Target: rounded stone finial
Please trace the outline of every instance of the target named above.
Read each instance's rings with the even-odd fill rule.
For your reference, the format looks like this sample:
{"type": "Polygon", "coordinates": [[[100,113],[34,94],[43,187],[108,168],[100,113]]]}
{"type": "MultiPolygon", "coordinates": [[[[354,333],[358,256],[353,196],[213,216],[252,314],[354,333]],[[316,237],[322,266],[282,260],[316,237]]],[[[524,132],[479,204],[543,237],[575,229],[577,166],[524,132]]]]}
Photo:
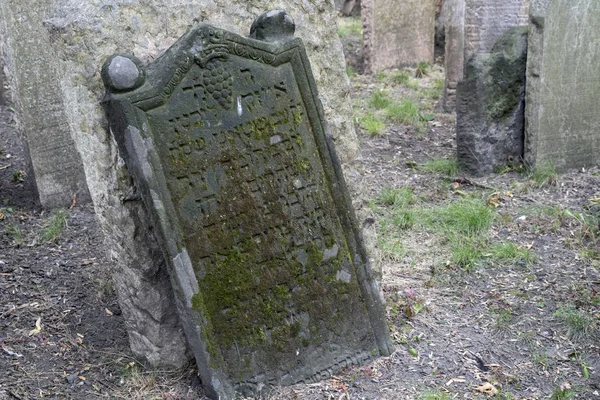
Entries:
{"type": "Polygon", "coordinates": [[[270,42],[275,42],[292,38],[295,32],[295,23],[292,17],[284,10],[272,10],[258,16],[253,23],[250,32],[250,37],[258,40],[270,42]]]}
{"type": "Polygon", "coordinates": [[[137,88],[143,84],[145,79],[145,71],[140,60],[133,56],[125,55],[113,55],[105,62],[102,68],[102,78],[106,87],[111,91],[119,92],[132,90],[137,88]]]}

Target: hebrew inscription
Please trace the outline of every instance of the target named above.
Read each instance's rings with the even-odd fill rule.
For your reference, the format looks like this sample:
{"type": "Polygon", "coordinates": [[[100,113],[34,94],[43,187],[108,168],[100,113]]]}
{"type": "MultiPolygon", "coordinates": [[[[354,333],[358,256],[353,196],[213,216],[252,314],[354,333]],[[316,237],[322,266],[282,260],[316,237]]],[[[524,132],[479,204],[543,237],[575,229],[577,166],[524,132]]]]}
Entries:
{"type": "MultiPolygon", "coordinates": [[[[146,82],[164,82],[163,86],[143,85],[127,94],[111,89],[109,72],[103,72],[108,91],[106,105],[113,128],[147,205],[153,212],[167,258],[172,259],[171,271],[190,345],[195,352],[202,379],[212,397],[230,398],[234,393],[253,394],[270,385],[317,381],[344,367],[390,351],[389,337],[383,318],[383,308],[370,273],[335,154],[325,138],[322,114],[301,42],[287,35],[276,41],[266,13],[260,26],[275,43],[246,39],[205,25],[192,29],[160,59],[146,69],[146,82]]],[[[289,16],[283,19],[289,34],[289,16]]]]}

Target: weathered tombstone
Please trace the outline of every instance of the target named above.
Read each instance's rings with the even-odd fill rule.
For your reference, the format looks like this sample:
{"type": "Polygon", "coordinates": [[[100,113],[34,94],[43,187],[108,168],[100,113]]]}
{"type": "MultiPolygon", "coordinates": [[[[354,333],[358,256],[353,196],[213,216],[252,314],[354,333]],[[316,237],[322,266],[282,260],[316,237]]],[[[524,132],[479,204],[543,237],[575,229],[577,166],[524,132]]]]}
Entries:
{"type": "Polygon", "coordinates": [[[530,21],[531,25],[527,66],[525,157],[528,164],[551,163],[556,169],[579,168],[597,164],[600,151],[600,103],[596,100],[600,89],[600,81],[597,70],[600,63],[600,15],[597,11],[598,2],[590,0],[546,0],[532,2],[530,21]]]}
{"type": "MultiPolygon", "coordinates": [[[[26,114],[37,116],[36,125],[20,125],[24,138],[49,144],[52,136],[38,134],[28,135],[26,129],[50,131],[55,128],[56,118],[47,114],[58,110],[62,116],[61,132],[75,144],[67,153],[73,164],[66,173],[52,175],[58,179],[70,180],[82,167],[98,220],[106,241],[106,250],[115,268],[113,278],[132,352],[136,359],[152,367],[171,370],[187,366],[191,356],[176,308],[164,258],[155,238],[145,207],[132,183],[130,173],[108,127],[105,113],[100,103],[104,90],[100,72],[101,64],[118,49],[134,54],[145,62],[155,59],[193,25],[207,21],[237,33],[246,32],[249,23],[264,10],[273,7],[286,7],[297,23],[297,35],[303,38],[327,118],[357,212],[362,221],[367,220],[366,192],[361,184],[362,177],[354,165],[359,147],[352,119],[352,109],[342,47],[337,34],[336,13],[333,2],[317,2],[302,0],[164,0],[141,1],[121,0],[22,0],[0,1],[0,38],[6,56],[4,65],[11,90],[9,95],[17,99],[33,86],[39,94],[27,98],[29,107],[26,114]],[[36,74],[29,62],[32,57],[43,73],[36,74]],[[46,102],[37,99],[52,99],[51,110],[46,102]]],[[[374,244],[368,247],[375,266],[377,259],[374,224],[364,223],[365,239],[374,244]]],[[[60,153],[65,149],[57,144],[48,151],[60,153]]],[[[18,120],[23,121],[22,109],[15,104],[18,120]]],[[[45,154],[32,151],[32,159],[45,154]]],[[[66,204],[71,205],[70,194],[66,204]]]]}
{"type": "Polygon", "coordinates": [[[451,0],[451,15],[447,21],[446,42],[446,61],[445,65],[446,71],[445,90],[442,101],[444,111],[453,111],[455,106],[455,90],[458,83],[463,77],[465,65],[474,54],[489,53],[496,42],[503,33],[514,26],[527,26],[530,0],[451,0]]]}
{"type": "Polygon", "coordinates": [[[363,52],[365,63],[365,71],[371,72],[415,64],[422,61],[433,62],[436,6],[436,0],[363,0],[361,5],[362,9],[363,28],[363,52]]]}
{"type": "Polygon", "coordinates": [[[150,214],[168,264],[179,312],[204,384],[213,398],[233,398],[235,392],[253,395],[268,385],[317,381],[344,367],[392,351],[379,292],[372,276],[341,171],[323,120],[323,113],[301,40],[293,38],[294,22],[284,11],[277,10],[261,15],[252,26],[250,39],[207,25],[195,26],[153,63],[145,67],[136,58],[117,54],[106,61],[102,72],[107,91],[105,103],[109,121],[150,214]]]}
{"type": "Polygon", "coordinates": [[[81,202],[89,201],[90,197],[83,169],[82,161],[70,132],[69,120],[63,106],[59,83],[55,77],[58,73],[46,62],[53,52],[51,42],[42,24],[30,23],[45,6],[41,4],[30,5],[25,2],[16,2],[12,4],[0,3],[0,33],[9,45],[4,46],[4,52],[12,65],[19,65],[18,70],[12,67],[13,96],[21,134],[28,144],[33,174],[29,179],[35,179],[41,205],[48,207],[64,207],[70,205],[74,196],[81,202]],[[36,49],[31,49],[30,44],[35,37],[36,49]]]}
{"type": "Polygon", "coordinates": [[[525,74],[527,55],[527,27],[514,27],[505,32],[494,46],[490,54],[475,54],[467,63],[465,80],[459,83],[457,94],[457,125],[456,134],[458,159],[464,169],[474,174],[485,174],[510,164],[522,162],[524,141],[525,74]]]}

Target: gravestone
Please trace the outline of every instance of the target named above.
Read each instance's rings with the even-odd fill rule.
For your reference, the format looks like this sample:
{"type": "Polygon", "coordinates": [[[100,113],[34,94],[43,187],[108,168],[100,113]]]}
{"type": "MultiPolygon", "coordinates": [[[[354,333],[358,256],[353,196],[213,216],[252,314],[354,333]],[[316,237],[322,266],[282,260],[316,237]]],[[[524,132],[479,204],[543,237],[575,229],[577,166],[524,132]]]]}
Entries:
{"type": "Polygon", "coordinates": [[[600,79],[597,71],[600,60],[600,15],[597,11],[598,3],[592,0],[547,0],[532,2],[530,19],[531,23],[527,65],[525,157],[528,164],[550,163],[558,170],[585,167],[598,164],[598,155],[600,151],[600,103],[597,99],[600,92],[600,79]]]}
{"type": "MultiPolygon", "coordinates": [[[[61,180],[69,180],[82,168],[106,243],[105,248],[115,267],[113,277],[132,352],[136,359],[154,368],[171,370],[188,366],[190,354],[176,308],[164,258],[155,238],[145,207],[134,186],[128,169],[108,127],[105,113],[100,103],[104,90],[100,72],[101,64],[118,49],[135,55],[145,62],[155,59],[184,34],[189,27],[205,21],[238,33],[245,33],[253,20],[266,9],[286,7],[297,23],[297,35],[304,41],[327,119],[358,215],[368,222],[367,194],[355,164],[359,146],[352,120],[352,109],[342,47],[338,36],[333,2],[317,2],[302,0],[164,0],[141,1],[121,0],[28,0],[8,1],[0,0],[0,40],[7,56],[4,63],[12,99],[27,94],[31,86],[37,89],[37,95],[28,97],[27,115],[37,116],[36,125],[25,125],[21,107],[15,105],[23,138],[48,144],[48,154],[61,153],[65,147],[51,141],[52,136],[39,134],[39,129],[49,133],[57,126],[51,111],[61,115],[61,134],[75,143],[66,153],[73,164],[66,173],[52,175],[61,180]],[[44,67],[39,75],[32,68],[44,67]]],[[[378,260],[374,224],[364,223],[365,236],[374,266],[378,260]]],[[[32,152],[32,160],[44,153],[32,152]]]]}
{"type": "Polygon", "coordinates": [[[302,41],[293,37],[294,22],[283,10],[268,11],[253,22],[250,39],[204,24],[191,29],[151,65],[145,66],[133,56],[114,55],[105,62],[102,73],[107,92],[105,105],[111,126],[150,214],[167,262],[182,323],[208,393],[214,398],[233,398],[236,392],[250,396],[271,385],[317,381],[351,364],[360,363],[376,355],[389,355],[392,348],[384,317],[383,305],[366,256],[342,173],[323,119],[323,113],[302,41]]]}
{"type": "Polygon", "coordinates": [[[458,82],[463,79],[466,64],[474,54],[489,53],[496,42],[502,34],[512,27],[528,25],[528,14],[530,0],[451,0],[451,15],[448,20],[446,35],[446,60],[445,67],[446,71],[445,88],[442,104],[445,111],[454,111],[456,90],[458,82]]]}
{"type": "Polygon", "coordinates": [[[465,79],[458,84],[456,113],[457,117],[456,139],[457,143],[457,157],[462,167],[469,172],[477,175],[491,173],[498,169],[509,165],[521,163],[523,158],[524,134],[525,78],[527,54],[527,27],[513,27],[502,35],[489,54],[476,54],[467,62],[465,79]]]}
{"type": "Polygon", "coordinates": [[[423,61],[433,63],[436,4],[436,0],[362,0],[363,40],[363,52],[365,63],[365,71],[371,72],[410,65],[423,61]]]}
{"type": "Polygon", "coordinates": [[[22,137],[27,140],[33,174],[29,179],[35,179],[40,205],[47,207],[65,207],[71,205],[74,196],[81,203],[91,200],[86,182],[81,159],[70,131],[69,120],[63,106],[59,83],[55,76],[59,74],[47,61],[52,55],[51,41],[42,25],[33,22],[38,13],[51,7],[38,1],[35,5],[24,2],[9,2],[1,1],[0,6],[0,40],[4,40],[3,51],[9,63],[20,67],[8,69],[12,83],[11,91],[17,113],[18,124],[22,137]],[[33,40],[35,37],[36,49],[28,47],[33,40]]]}

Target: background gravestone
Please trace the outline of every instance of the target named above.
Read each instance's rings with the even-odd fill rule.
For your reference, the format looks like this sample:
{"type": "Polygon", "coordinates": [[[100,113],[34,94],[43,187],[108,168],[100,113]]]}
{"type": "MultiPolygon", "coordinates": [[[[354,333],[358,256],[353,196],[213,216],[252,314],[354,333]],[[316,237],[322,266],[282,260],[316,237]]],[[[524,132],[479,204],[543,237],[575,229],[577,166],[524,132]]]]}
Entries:
{"type": "Polygon", "coordinates": [[[570,168],[578,168],[597,164],[600,151],[600,103],[597,99],[600,88],[600,81],[597,70],[600,62],[600,14],[590,10],[597,10],[598,2],[591,0],[553,0],[532,2],[527,71],[526,126],[525,159],[529,164],[550,163],[559,170],[570,168]]]}
{"type": "MultiPolygon", "coordinates": [[[[138,358],[155,366],[170,368],[186,365],[189,360],[187,345],[175,308],[174,298],[160,249],[153,243],[156,239],[153,228],[148,223],[148,214],[131,181],[131,176],[111,135],[100,103],[104,90],[98,67],[118,49],[134,54],[144,62],[153,60],[178,39],[191,25],[206,21],[237,33],[246,34],[249,23],[265,10],[275,7],[287,9],[297,23],[297,35],[304,41],[332,134],[359,211],[362,204],[360,177],[351,164],[358,153],[358,144],[352,121],[352,113],[342,48],[337,35],[336,12],[332,2],[245,0],[152,0],[141,2],[126,0],[13,0],[0,2],[0,36],[7,56],[4,60],[9,82],[16,97],[25,95],[31,84],[36,87],[40,98],[52,101],[51,108],[46,102],[30,100],[27,110],[19,106],[17,117],[23,121],[28,116],[44,116],[53,110],[63,115],[61,128],[67,129],[65,137],[75,144],[68,153],[72,161],[80,157],[82,162],[70,168],[69,175],[83,169],[99,222],[106,240],[106,248],[117,269],[113,276],[133,352],[138,358]],[[30,58],[37,64],[45,66],[38,74],[31,70],[30,58]]],[[[20,128],[26,138],[44,143],[45,137],[33,136],[36,125],[21,124],[20,128]]],[[[51,131],[56,126],[54,118],[38,118],[34,121],[45,131],[51,131]]]]}
{"type": "Polygon", "coordinates": [[[379,292],[370,271],[341,171],[331,143],[327,143],[324,121],[310,67],[300,40],[293,39],[294,23],[284,11],[274,10],[259,17],[252,26],[253,41],[204,24],[192,29],[155,62],[144,69],[136,59],[115,55],[105,63],[102,74],[108,91],[106,105],[110,123],[151,214],[167,259],[184,327],[205,385],[213,398],[233,398],[235,392],[251,395],[261,391],[261,386],[315,381],[380,353],[388,356],[392,350],[379,292]]]}
{"type": "Polygon", "coordinates": [[[445,89],[442,101],[443,109],[448,112],[454,111],[455,103],[455,88],[464,75],[464,67],[473,54],[489,53],[499,37],[510,28],[517,26],[526,26],[528,22],[529,0],[450,0],[452,10],[447,23],[446,44],[446,61],[445,66],[446,70],[445,89]]]}
{"type": "Polygon", "coordinates": [[[0,5],[0,36],[5,42],[4,51],[10,71],[13,64],[19,66],[18,73],[11,74],[13,90],[13,101],[18,113],[19,128],[28,145],[33,175],[28,178],[35,179],[41,205],[48,207],[70,206],[73,196],[80,202],[90,201],[90,197],[86,183],[81,158],[77,152],[76,145],[71,135],[71,129],[61,94],[61,89],[57,78],[61,72],[56,64],[48,63],[48,59],[54,56],[50,41],[50,37],[41,23],[34,23],[38,14],[51,12],[48,1],[35,2],[35,7],[25,1],[19,2],[15,1],[11,2],[2,1],[0,5]],[[36,43],[35,48],[27,47],[34,39],[36,43]]]}
{"type": "Polygon", "coordinates": [[[363,24],[363,52],[366,72],[371,72],[415,64],[422,61],[433,63],[436,4],[436,0],[363,0],[361,4],[363,24]]]}
{"type": "Polygon", "coordinates": [[[473,174],[485,174],[515,163],[521,163],[523,158],[524,134],[525,80],[527,54],[527,39],[528,27],[514,27],[505,32],[494,46],[489,54],[477,54],[471,57],[467,65],[465,79],[458,84],[456,115],[457,119],[456,137],[457,143],[457,157],[462,167],[473,174]]]}

